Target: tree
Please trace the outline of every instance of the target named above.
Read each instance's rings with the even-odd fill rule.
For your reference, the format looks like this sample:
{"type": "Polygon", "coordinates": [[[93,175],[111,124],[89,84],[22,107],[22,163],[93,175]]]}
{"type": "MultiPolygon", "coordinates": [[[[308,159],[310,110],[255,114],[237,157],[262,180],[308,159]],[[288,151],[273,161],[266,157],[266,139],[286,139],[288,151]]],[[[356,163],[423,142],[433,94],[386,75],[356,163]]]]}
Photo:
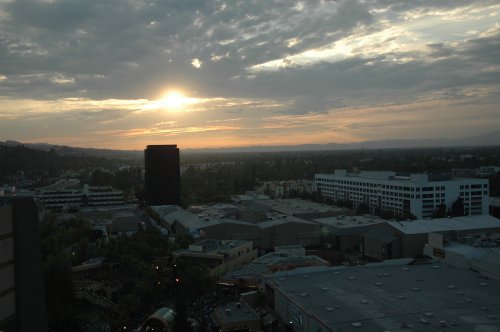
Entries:
{"type": "Polygon", "coordinates": [[[433,218],[445,218],[446,216],[446,205],[443,203],[441,203],[438,207],[434,214],[433,213],[433,218]]]}
{"type": "Polygon", "coordinates": [[[261,329],[262,331],[264,328],[264,319],[263,321],[265,307],[269,304],[270,299],[267,293],[263,292],[259,290],[255,296],[253,303],[255,307],[257,307],[259,313],[261,329]]]}
{"type": "Polygon", "coordinates": [[[461,197],[458,197],[456,201],[452,204],[451,212],[451,216],[455,217],[464,216],[465,214],[465,210],[463,200],[461,197]]]}

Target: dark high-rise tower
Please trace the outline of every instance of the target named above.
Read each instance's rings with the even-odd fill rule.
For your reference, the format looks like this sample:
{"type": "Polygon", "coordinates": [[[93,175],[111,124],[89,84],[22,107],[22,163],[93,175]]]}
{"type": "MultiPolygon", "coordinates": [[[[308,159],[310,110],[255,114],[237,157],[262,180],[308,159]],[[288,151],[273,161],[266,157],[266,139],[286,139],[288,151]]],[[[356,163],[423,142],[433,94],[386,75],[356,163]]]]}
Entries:
{"type": "Polygon", "coordinates": [[[176,145],[148,145],[145,151],[145,192],[148,205],[180,205],[180,171],[179,150],[176,145]]]}
{"type": "Polygon", "coordinates": [[[47,320],[42,262],[41,242],[39,231],[38,208],[31,197],[0,198],[0,330],[8,332],[39,331],[47,331],[47,320]]]}

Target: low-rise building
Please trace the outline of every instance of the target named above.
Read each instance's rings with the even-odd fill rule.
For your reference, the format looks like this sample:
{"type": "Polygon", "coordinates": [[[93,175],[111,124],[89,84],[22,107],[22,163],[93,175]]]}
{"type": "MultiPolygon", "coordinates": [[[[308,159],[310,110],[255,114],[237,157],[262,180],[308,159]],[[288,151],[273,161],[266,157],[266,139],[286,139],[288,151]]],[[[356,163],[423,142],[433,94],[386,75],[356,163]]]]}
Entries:
{"type": "Polygon", "coordinates": [[[320,226],[316,223],[296,217],[272,211],[265,212],[249,207],[231,204],[217,204],[210,207],[203,207],[199,206],[191,210],[196,212],[196,215],[177,206],[150,206],[152,216],[159,224],[167,228],[174,234],[191,234],[195,238],[225,240],[244,240],[253,241],[254,247],[264,251],[269,251],[276,246],[300,244],[306,246],[318,246],[320,242],[320,226]]]}
{"type": "Polygon", "coordinates": [[[186,261],[205,266],[209,269],[209,275],[218,277],[226,273],[234,270],[251,261],[257,257],[257,250],[254,249],[252,241],[222,240],[217,240],[207,239],[192,244],[186,249],[177,250],[173,254],[174,259],[186,261]]]}
{"type": "Polygon", "coordinates": [[[500,291],[500,282],[492,279],[487,280],[484,275],[468,270],[459,269],[443,263],[435,262],[428,264],[410,264],[413,260],[392,260],[384,262],[353,267],[305,268],[275,274],[267,278],[268,291],[274,299],[274,310],[285,324],[289,324],[292,331],[310,332],[367,331],[438,331],[446,329],[453,331],[495,331],[500,329],[498,298],[500,291]]]}
{"type": "Polygon", "coordinates": [[[364,254],[375,259],[388,258],[418,257],[423,255],[423,250],[428,241],[428,233],[435,233],[447,236],[462,236],[481,232],[494,233],[500,232],[500,220],[494,217],[488,215],[474,216],[447,218],[428,220],[404,221],[398,222],[394,221],[380,224],[373,228],[376,232],[364,234],[364,254]]]}
{"type": "Polygon", "coordinates": [[[475,268],[475,262],[481,261],[488,258],[488,256],[497,258],[496,262],[497,268],[490,271],[490,274],[495,275],[498,280],[500,280],[500,260],[497,259],[500,257],[500,233],[479,232],[481,233],[473,233],[465,235],[454,234],[450,235],[445,235],[437,233],[429,233],[427,243],[424,248],[424,254],[435,259],[441,260],[447,263],[460,268],[471,268],[477,271],[481,269],[475,268]]]}
{"type": "Polygon", "coordinates": [[[322,230],[321,233],[324,242],[331,244],[334,249],[344,252],[363,252],[363,235],[380,224],[388,222],[387,221],[378,217],[369,215],[359,216],[340,215],[335,217],[331,217],[314,219],[313,221],[319,224],[322,230]]]}
{"type": "Polygon", "coordinates": [[[258,288],[264,291],[264,284],[263,286],[264,277],[280,271],[287,271],[302,267],[319,266],[330,266],[329,262],[315,255],[299,256],[290,253],[280,252],[271,252],[256,259],[237,270],[227,273],[219,280],[219,284],[251,288],[258,288]]]}
{"type": "Polygon", "coordinates": [[[496,174],[500,172],[500,167],[498,166],[484,166],[475,170],[475,175],[479,177],[488,177],[496,174]]]}
{"type": "Polygon", "coordinates": [[[264,183],[264,188],[265,192],[272,196],[276,198],[287,198],[294,195],[310,194],[315,191],[314,181],[310,180],[290,180],[288,181],[269,181],[264,183]]]}
{"type": "Polygon", "coordinates": [[[237,331],[244,331],[253,332],[260,331],[260,319],[257,313],[245,302],[233,302],[226,305],[215,308],[211,315],[210,315],[220,331],[224,332],[237,331]]]}

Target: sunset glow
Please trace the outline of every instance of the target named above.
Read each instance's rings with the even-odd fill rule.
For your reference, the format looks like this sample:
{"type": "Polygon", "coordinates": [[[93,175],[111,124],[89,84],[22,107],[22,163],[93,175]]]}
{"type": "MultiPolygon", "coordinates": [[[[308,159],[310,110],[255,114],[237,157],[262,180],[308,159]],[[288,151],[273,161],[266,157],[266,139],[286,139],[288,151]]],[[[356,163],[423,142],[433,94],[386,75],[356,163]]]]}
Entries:
{"type": "Polygon", "coordinates": [[[191,100],[190,99],[185,97],[181,92],[175,91],[169,91],[164,97],[159,100],[159,104],[167,108],[177,109],[181,109],[184,105],[189,104],[191,100]]]}
{"type": "Polygon", "coordinates": [[[104,148],[139,149],[148,144],[176,143],[183,148],[224,147],[228,146],[345,143],[369,140],[452,138],[479,135],[497,131],[500,126],[500,61],[500,3],[493,1],[361,1],[351,0],[290,3],[269,0],[244,8],[237,3],[208,0],[181,5],[154,0],[147,4],[125,1],[116,6],[106,5],[107,15],[101,15],[100,4],[90,1],[28,1],[0,1],[0,102],[0,141],[40,142],[104,148]],[[120,17],[116,24],[110,24],[109,17],[120,17]]]}

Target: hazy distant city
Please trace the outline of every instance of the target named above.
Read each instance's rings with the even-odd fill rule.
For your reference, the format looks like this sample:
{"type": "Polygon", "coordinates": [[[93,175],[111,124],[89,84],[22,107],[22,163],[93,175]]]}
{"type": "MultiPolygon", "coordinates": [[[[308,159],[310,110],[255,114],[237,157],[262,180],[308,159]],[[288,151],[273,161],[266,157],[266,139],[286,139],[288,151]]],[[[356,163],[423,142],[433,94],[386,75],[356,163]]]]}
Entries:
{"type": "Polygon", "coordinates": [[[499,0],[453,1],[354,0],[262,1],[186,0],[0,0],[0,332],[125,332],[252,332],[449,331],[500,332],[500,4],[499,0]]]}

